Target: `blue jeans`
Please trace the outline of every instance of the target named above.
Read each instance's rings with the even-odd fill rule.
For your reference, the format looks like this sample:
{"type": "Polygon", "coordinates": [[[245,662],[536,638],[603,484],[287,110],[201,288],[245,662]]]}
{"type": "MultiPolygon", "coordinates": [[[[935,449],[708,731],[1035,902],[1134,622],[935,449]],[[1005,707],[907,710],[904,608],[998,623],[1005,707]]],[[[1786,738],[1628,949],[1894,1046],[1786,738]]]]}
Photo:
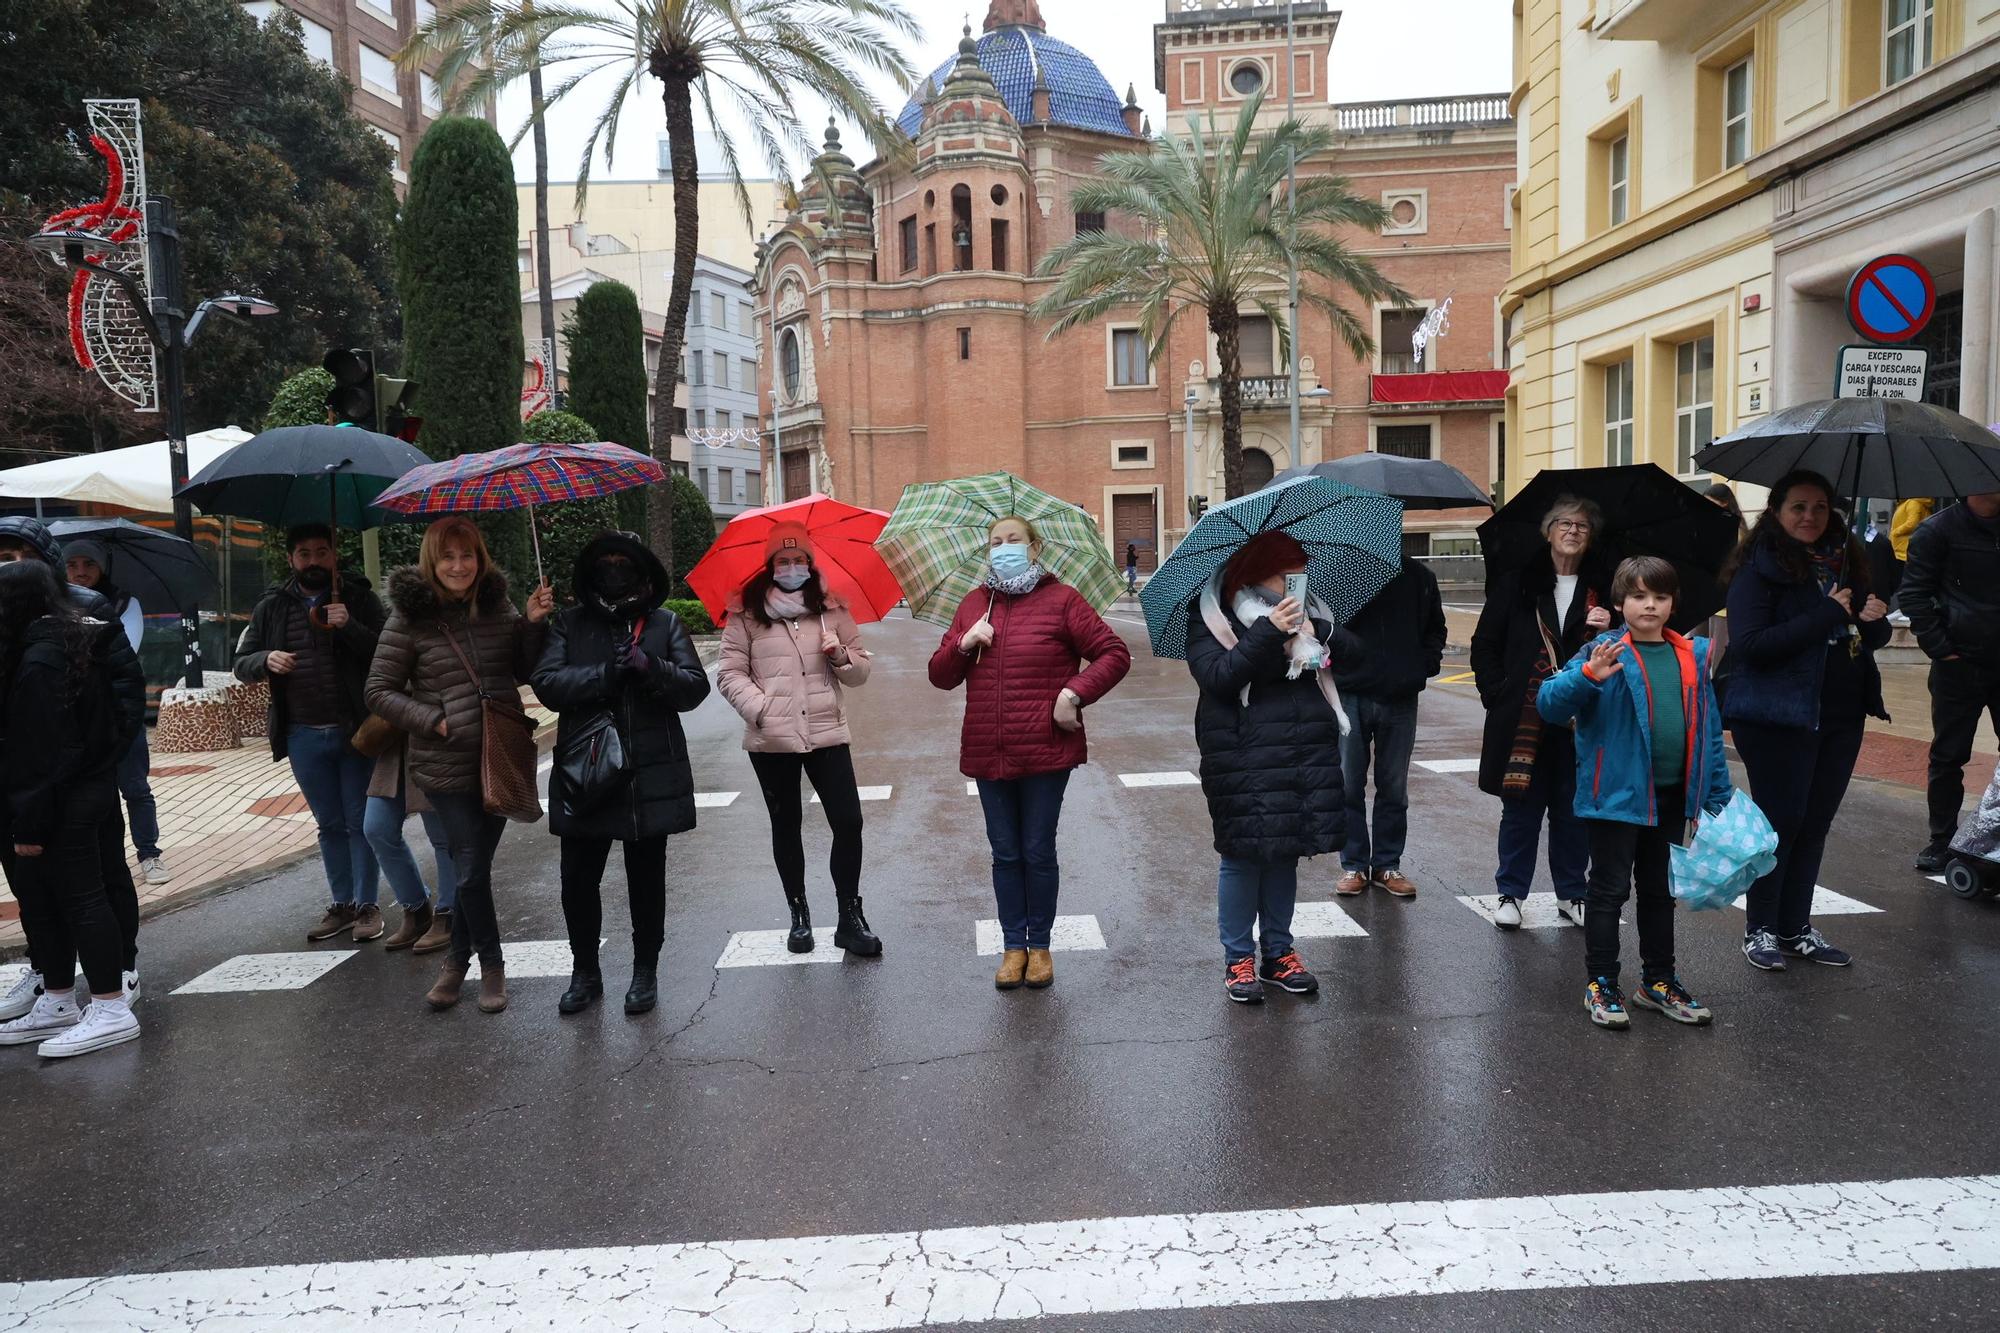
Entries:
{"type": "MultiPolygon", "coordinates": [[[[403,832],[407,816],[405,796],[385,797],[367,796],[363,829],[383,875],[389,882],[399,907],[410,910],[427,905],[431,898],[403,832]]],[[[437,910],[451,911],[455,898],[456,879],[442,822],[433,809],[419,812],[425,832],[436,857],[438,883],[437,910]]]]}
{"type": "Polygon", "coordinates": [[[1557,897],[1577,901],[1586,897],[1590,847],[1588,827],[1575,814],[1576,771],[1573,736],[1565,728],[1545,727],[1528,791],[1519,797],[1503,797],[1498,839],[1498,867],[1495,878],[1497,890],[1503,895],[1525,900],[1532,885],[1543,821],[1547,821],[1550,872],[1557,897]]]}
{"type": "Polygon", "coordinates": [[[1270,960],[1293,950],[1291,927],[1297,893],[1297,861],[1262,862],[1223,856],[1218,879],[1218,918],[1221,940],[1228,962],[1254,956],[1253,928],[1257,928],[1264,958],[1270,960]]]}
{"type": "Polygon", "coordinates": [[[992,878],[1003,943],[1006,949],[1048,948],[1061,880],[1057,854],[1057,830],[1070,769],[1015,779],[977,781],[992,852],[992,878]]]}
{"type": "Polygon", "coordinates": [[[333,902],[338,905],[374,905],[378,894],[378,865],[364,833],[366,796],[374,761],[351,748],[338,727],[291,727],[287,733],[290,766],[317,824],[320,852],[333,902]]]}
{"type": "Polygon", "coordinates": [[[159,828],[156,802],[149,785],[150,758],[147,734],[142,724],[130,747],[117,765],[117,785],[129,811],[129,831],[139,859],[143,861],[160,857],[159,828]]]}
{"type": "Polygon", "coordinates": [[[1352,726],[1340,742],[1347,839],[1342,858],[1343,869],[1362,873],[1398,870],[1407,839],[1407,782],[1417,728],[1418,699],[1392,700],[1360,695],[1345,695],[1343,700],[1352,726]],[[1365,803],[1372,748],[1376,797],[1372,841],[1365,803]]]}

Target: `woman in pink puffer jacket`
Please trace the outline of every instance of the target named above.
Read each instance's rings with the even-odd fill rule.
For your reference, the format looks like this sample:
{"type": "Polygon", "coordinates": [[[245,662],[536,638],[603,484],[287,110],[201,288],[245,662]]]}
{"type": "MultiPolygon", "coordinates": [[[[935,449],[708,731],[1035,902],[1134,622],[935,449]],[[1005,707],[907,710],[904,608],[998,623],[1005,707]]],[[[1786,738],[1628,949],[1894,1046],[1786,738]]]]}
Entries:
{"type": "Polygon", "coordinates": [[[820,798],[833,835],[830,868],[840,911],[834,944],[858,956],[879,956],[882,946],[864,918],[859,890],[863,824],[842,691],[865,683],[871,667],[851,614],[828,596],[814,564],[811,538],[802,524],[780,524],[767,539],[765,568],[748,581],[726,619],[717,682],[720,692],[746,721],[745,744],[770,816],[774,859],[792,915],[787,947],[795,953],[812,951],[814,942],[806,895],[800,777],[809,777],[820,798]]]}

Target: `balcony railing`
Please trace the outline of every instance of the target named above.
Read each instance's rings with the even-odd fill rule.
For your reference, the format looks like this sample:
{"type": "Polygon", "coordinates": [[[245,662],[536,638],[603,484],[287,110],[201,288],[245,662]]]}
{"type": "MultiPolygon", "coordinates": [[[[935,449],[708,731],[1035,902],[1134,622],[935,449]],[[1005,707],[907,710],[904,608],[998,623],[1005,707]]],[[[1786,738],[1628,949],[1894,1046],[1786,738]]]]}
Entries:
{"type": "Polygon", "coordinates": [[[1502,126],[1511,123],[1506,93],[1412,100],[1399,100],[1345,104],[1336,108],[1338,128],[1344,133],[1502,126]]]}
{"type": "Polygon", "coordinates": [[[1239,378],[1240,402],[1245,409],[1288,405],[1290,400],[1290,388],[1289,377],[1285,375],[1269,376],[1247,376],[1239,378]]]}
{"type": "MultiPolygon", "coordinates": [[[[1287,7],[1283,0],[1164,0],[1164,15],[1166,22],[1186,24],[1224,22],[1236,20],[1257,20],[1283,22],[1287,7]]],[[[1297,0],[1291,7],[1295,18],[1320,17],[1327,13],[1330,6],[1326,0],[1297,0]]]]}

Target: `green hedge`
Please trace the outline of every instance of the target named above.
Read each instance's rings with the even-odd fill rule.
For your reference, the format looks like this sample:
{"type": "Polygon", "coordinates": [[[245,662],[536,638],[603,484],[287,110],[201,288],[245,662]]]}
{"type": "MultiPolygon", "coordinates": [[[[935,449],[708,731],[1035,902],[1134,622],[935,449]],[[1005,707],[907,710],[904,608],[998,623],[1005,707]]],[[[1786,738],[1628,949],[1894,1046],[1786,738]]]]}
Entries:
{"type": "Polygon", "coordinates": [[[705,607],[698,599],[673,599],[665,602],[665,607],[675,613],[691,635],[705,635],[717,633],[716,628],[705,607]]]}

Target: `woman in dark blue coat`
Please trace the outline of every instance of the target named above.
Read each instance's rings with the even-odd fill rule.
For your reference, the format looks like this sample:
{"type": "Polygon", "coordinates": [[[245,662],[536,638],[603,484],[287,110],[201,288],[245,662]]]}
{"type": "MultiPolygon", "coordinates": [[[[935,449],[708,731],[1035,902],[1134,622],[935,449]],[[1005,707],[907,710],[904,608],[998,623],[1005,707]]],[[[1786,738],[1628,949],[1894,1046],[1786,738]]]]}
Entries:
{"type": "Polygon", "coordinates": [[[1218,921],[1226,958],[1225,989],[1235,1002],[1260,1003],[1265,983],[1299,995],[1317,991],[1317,981],[1298,959],[1290,933],[1299,858],[1341,851],[1345,843],[1345,807],[1339,751],[1343,722],[1331,680],[1331,658],[1359,650],[1353,636],[1285,596],[1285,574],[1304,571],[1307,554],[1288,534],[1272,533],[1255,538],[1197,598],[1189,613],[1188,661],[1200,690],[1195,717],[1201,779],[1221,860],[1218,888],[1218,921]],[[1259,970],[1255,954],[1260,944],[1264,962],[1259,970]]]}
{"type": "Polygon", "coordinates": [[[1885,602],[1871,593],[1866,555],[1832,504],[1831,484],[1814,472],[1793,472],[1772,488],[1767,507],[1738,550],[1727,599],[1729,633],[1723,710],[1747,773],[1750,793],[1778,833],[1777,865],[1751,887],[1746,904],[1745,957],[1760,970],[1784,970],[1787,955],[1842,967],[1851,956],[1829,944],[1810,922],[1813,893],[1828,834],[1858,759],[1867,715],[1887,719],[1875,653],[1891,637],[1885,602]]]}

